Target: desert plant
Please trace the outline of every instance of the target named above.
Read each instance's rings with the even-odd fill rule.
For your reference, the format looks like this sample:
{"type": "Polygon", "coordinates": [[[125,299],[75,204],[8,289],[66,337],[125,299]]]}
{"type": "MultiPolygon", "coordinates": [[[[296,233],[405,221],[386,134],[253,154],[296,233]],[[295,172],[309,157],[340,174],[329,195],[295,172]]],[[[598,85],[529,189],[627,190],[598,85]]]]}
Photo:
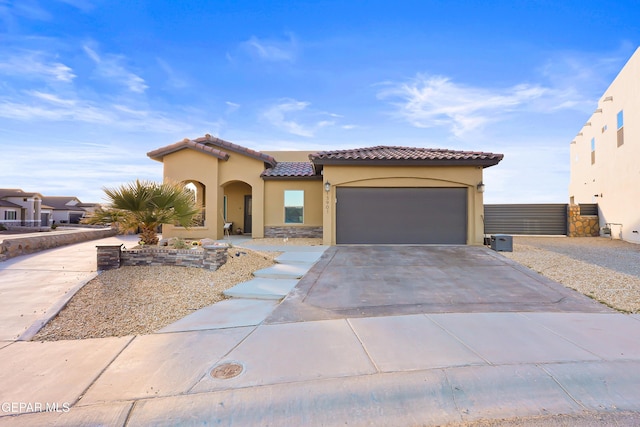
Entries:
{"type": "Polygon", "coordinates": [[[157,228],[163,224],[177,224],[184,227],[192,226],[194,218],[202,210],[196,205],[192,193],[179,183],[159,183],[137,180],[133,183],[126,184],[114,189],[105,188],[104,191],[110,203],[108,208],[98,210],[85,221],[90,224],[115,224],[124,231],[140,231],[140,241],[148,245],[154,245],[158,243],[157,228]]]}

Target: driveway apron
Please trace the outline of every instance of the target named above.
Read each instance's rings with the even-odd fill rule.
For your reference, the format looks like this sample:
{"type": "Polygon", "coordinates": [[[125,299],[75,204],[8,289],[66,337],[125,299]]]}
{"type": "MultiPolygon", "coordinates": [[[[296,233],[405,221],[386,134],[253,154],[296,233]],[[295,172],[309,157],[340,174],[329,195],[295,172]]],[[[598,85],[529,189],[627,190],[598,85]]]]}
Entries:
{"type": "Polygon", "coordinates": [[[548,279],[520,265],[485,247],[459,246],[338,246],[330,248],[268,319],[268,323],[428,313],[531,312],[581,312],[594,313],[611,312],[611,310],[583,295],[548,279]]]}

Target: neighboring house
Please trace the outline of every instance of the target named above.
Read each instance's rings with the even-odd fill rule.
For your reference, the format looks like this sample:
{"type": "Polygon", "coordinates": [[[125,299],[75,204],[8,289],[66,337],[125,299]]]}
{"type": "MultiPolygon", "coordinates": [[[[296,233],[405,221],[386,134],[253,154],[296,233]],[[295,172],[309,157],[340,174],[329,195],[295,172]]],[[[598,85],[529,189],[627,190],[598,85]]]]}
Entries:
{"type": "Polygon", "coordinates": [[[314,152],[259,152],[207,135],[193,140],[189,139],[149,152],[148,157],[163,163],[165,180],[183,183],[194,191],[194,197],[203,208],[203,216],[198,226],[187,229],[169,225],[163,227],[163,237],[204,238],[223,238],[223,223],[233,223],[232,232],[250,234],[255,238],[270,237],[322,237],[324,244],[381,243],[483,244],[483,168],[498,164],[503,158],[502,154],[405,147],[382,146],[349,150],[314,152]]]}
{"type": "Polygon", "coordinates": [[[0,189],[0,223],[9,228],[19,226],[34,227],[38,227],[43,225],[47,226],[49,218],[42,215],[42,202],[43,196],[38,193],[25,192],[20,189],[0,189]]]}
{"type": "Polygon", "coordinates": [[[98,209],[102,207],[102,204],[98,203],[80,203],[76,206],[85,210],[85,216],[88,216],[92,214],[98,209]]]}
{"type": "Polygon", "coordinates": [[[598,203],[600,226],[609,229],[613,237],[640,244],[640,47],[632,56],[599,100],[596,110],[571,143],[570,148],[570,156],[571,160],[569,194],[571,204],[590,203],[598,203]]]}
{"type": "Polygon", "coordinates": [[[44,204],[52,208],[52,220],[57,224],[78,224],[83,217],[87,214],[87,210],[83,207],[84,205],[77,197],[69,196],[46,196],[42,198],[44,204]]]}

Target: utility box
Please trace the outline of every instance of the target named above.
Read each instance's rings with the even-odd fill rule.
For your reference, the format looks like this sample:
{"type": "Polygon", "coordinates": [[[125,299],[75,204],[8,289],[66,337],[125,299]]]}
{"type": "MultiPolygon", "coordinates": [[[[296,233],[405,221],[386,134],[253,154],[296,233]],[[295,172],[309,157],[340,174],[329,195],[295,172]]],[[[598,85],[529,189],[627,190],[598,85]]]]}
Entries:
{"type": "Polygon", "coordinates": [[[513,239],[511,235],[501,234],[497,234],[495,235],[491,235],[491,249],[496,251],[513,252],[513,239]]]}

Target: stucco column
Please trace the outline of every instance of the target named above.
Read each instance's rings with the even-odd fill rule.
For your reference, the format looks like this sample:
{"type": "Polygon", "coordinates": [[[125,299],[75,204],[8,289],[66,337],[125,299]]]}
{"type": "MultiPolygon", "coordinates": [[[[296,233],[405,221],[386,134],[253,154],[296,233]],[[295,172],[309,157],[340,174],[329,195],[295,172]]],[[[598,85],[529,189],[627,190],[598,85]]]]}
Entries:
{"type": "Polygon", "coordinates": [[[41,206],[42,202],[39,198],[34,201],[34,225],[41,225],[41,206]]]}

